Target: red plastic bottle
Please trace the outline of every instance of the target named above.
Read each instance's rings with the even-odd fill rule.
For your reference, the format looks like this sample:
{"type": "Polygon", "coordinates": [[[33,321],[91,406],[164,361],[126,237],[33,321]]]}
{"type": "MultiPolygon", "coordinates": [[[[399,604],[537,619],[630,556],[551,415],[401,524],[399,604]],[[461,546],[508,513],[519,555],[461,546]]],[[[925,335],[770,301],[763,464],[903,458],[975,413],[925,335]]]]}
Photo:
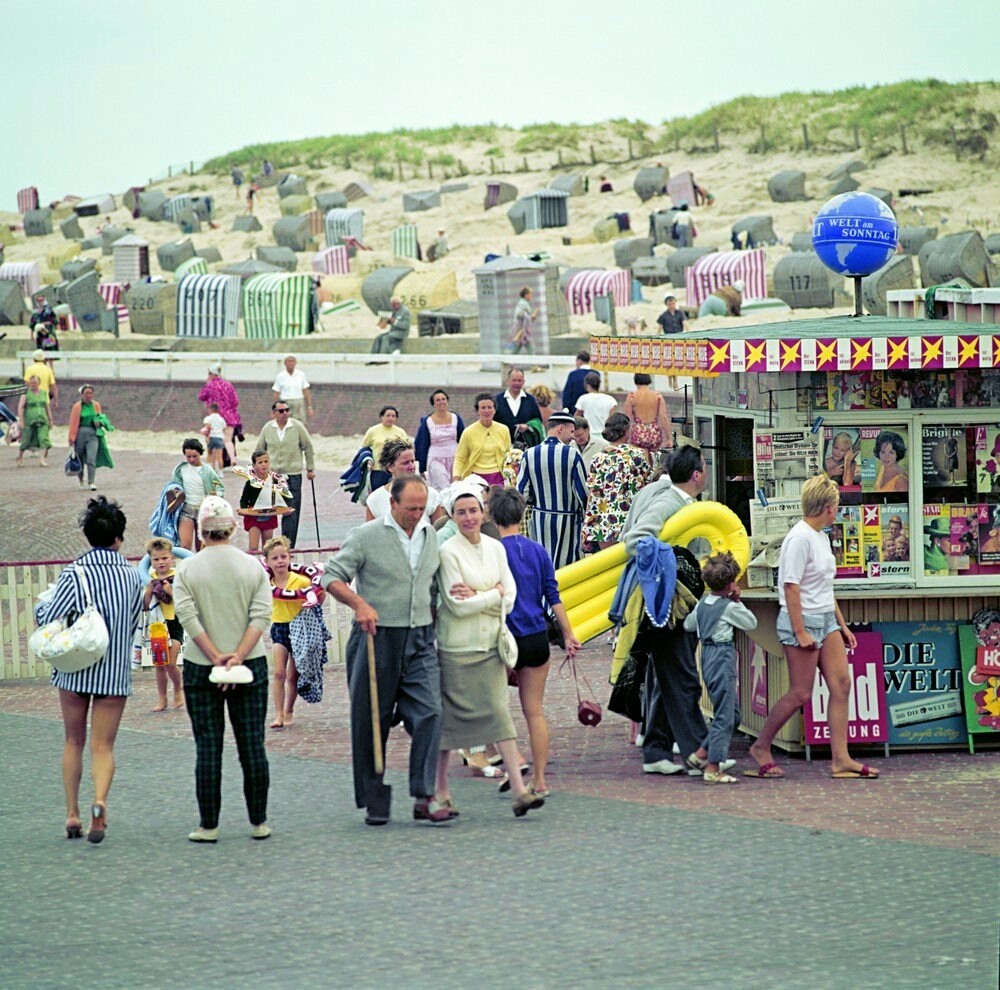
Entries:
{"type": "Polygon", "coordinates": [[[162,622],[152,622],[149,627],[150,635],[150,648],[153,666],[164,666],[169,664],[169,638],[166,624],[162,622]]]}

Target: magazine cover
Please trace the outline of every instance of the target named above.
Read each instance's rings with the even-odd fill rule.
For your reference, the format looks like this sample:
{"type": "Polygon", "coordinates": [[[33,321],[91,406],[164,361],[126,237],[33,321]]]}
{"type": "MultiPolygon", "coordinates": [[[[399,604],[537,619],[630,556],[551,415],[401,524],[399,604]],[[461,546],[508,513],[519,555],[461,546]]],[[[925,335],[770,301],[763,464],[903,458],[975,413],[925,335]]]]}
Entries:
{"type": "Polygon", "coordinates": [[[922,431],[922,466],[924,487],[964,487],[967,483],[967,459],[966,428],[962,426],[923,426],[922,431]]]}
{"type": "Polygon", "coordinates": [[[841,491],[861,491],[860,431],[854,428],[824,427],[824,469],[827,475],[836,482],[841,491]]]}
{"type": "Polygon", "coordinates": [[[1000,425],[986,426],[975,426],[975,456],[977,483],[977,492],[981,494],[1000,493],[1000,425]]]}
{"type": "Polygon", "coordinates": [[[836,521],[830,529],[829,537],[836,564],[836,577],[842,578],[864,577],[862,545],[861,506],[839,506],[836,521]]]}
{"type": "Polygon", "coordinates": [[[949,564],[951,540],[950,506],[937,504],[924,504],[923,509],[923,541],[924,573],[928,576],[947,576],[949,572],[949,564]]]}
{"type": "Polygon", "coordinates": [[[979,560],[981,565],[1000,565],[1000,505],[983,505],[979,518],[979,560]]]}
{"type": "Polygon", "coordinates": [[[904,426],[893,426],[888,428],[870,427],[860,427],[861,487],[865,493],[906,493],[909,488],[910,459],[909,455],[908,428],[904,426]]]}

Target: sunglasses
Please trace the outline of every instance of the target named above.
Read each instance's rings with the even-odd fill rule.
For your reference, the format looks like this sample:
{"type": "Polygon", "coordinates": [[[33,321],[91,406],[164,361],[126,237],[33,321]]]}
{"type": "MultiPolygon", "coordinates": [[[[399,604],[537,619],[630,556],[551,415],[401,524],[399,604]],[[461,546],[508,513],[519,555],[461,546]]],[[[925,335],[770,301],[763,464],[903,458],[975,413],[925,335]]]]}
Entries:
{"type": "Polygon", "coordinates": [[[290,412],[290,408],[286,407],[284,408],[276,408],[275,411],[277,413],[286,413],[290,412]]]}

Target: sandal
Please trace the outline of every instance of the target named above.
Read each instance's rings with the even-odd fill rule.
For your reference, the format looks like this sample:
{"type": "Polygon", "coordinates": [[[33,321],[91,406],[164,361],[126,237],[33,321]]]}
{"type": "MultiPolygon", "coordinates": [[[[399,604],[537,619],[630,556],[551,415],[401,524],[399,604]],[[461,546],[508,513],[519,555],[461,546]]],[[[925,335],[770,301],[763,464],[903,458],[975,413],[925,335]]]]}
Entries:
{"type": "Polygon", "coordinates": [[[68,818],[65,825],[66,835],[67,839],[78,839],[83,837],[82,825],[78,818],[68,818]]]}
{"type": "Polygon", "coordinates": [[[107,826],[106,819],[106,805],[102,802],[95,802],[91,808],[91,813],[92,817],[90,827],[87,834],[87,841],[92,844],[100,844],[104,840],[107,826]]]}
{"type": "Polygon", "coordinates": [[[706,771],[703,774],[703,780],[705,784],[736,784],[739,782],[737,778],[721,770],[716,772],[706,771]]]}

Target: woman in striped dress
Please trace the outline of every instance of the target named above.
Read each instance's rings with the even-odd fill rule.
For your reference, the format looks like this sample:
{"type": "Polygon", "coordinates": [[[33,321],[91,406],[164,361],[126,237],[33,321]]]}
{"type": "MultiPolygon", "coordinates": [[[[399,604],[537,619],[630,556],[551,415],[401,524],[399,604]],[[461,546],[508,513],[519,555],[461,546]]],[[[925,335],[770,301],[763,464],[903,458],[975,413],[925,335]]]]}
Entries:
{"type": "Polygon", "coordinates": [[[109,647],[103,658],[82,671],[67,674],[53,669],[52,682],[58,689],[65,733],[62,769],[67,808],[66,833],[68,838],[81,838],[83,833],[79,812],[79,791],[82,773],[83,751],[87,737],[87,718],[90,713],[90,740],[94,791],[88,840],[95,844],[104,840],[106,825],[106,803],[115,768],[113,747],[127,697],[132,694],[131,660],[134,634],[140,619],[143,588],[141,576],[120,553],[127,518],[116,503],[101,496],[90,499],[79,521],[91,549],[60,574],[52,599],[37,606],[34,612],[39,625],[83,612],[87,600],[76,568],[83,568],[93,603],[108,627],[109,647]]]}

